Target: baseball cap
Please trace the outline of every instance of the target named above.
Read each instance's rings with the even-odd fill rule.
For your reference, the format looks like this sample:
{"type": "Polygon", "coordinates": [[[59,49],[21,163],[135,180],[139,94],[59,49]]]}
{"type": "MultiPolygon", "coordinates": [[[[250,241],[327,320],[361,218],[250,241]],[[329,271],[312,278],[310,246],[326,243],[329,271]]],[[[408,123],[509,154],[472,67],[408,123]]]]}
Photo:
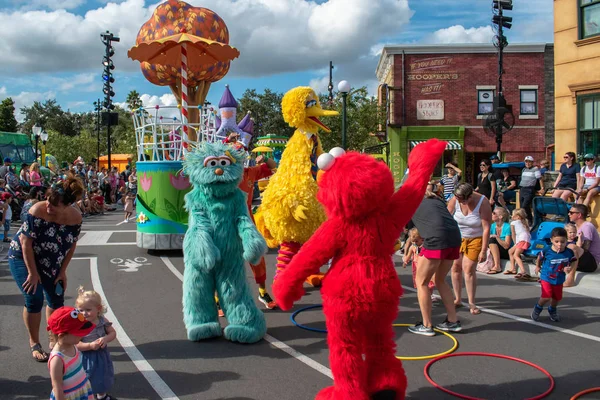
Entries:
{"type": "Polygon", "coordinates": [[[12,163],[12,162],[11,158],[7,157],[5,157],[3,161],[5,162],[3,163],[12,163]]]}
{"type": "Polygon", "coordinates": [[[61,307],[53,312],[48,321],[47,330],[55,334],[64,334],[66,333],[81,337],[87,336],[94,328],[95,324],[86,320],[80,312],[72,307],[61,307]]]}
{"type": "Polygon", "coordinates": [[[534,161],[534,158],[531,156],[526,156],[524,160],[525,161],[534,161]]]}
{"type": "Polygon", "coordinates": [[[583,158],[586,159],[593,159],[597,158],[593,155],[594,154],[589,153],[585,154],[583,158]]]}

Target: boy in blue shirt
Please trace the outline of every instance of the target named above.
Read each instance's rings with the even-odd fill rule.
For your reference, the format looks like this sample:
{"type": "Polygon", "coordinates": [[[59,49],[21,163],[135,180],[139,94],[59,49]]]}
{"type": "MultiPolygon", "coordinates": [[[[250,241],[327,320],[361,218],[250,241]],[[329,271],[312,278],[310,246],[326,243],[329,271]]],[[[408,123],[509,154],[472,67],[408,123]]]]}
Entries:
{"type": "Polygon", "coordinates": [[[551,246],[547,246],[538,256],[536,264],[536,274],[540,274],[542,291],[541,296],[534,308],[531,315],[532,320],[537,321],[545,305],[550,302],[548,309],[551,321],[558,322],[560,318],[557,311],[557,306],[562,298],[563,292],[563,284],[566,278],[566,273],[569,273],[577,264],[577,259],[573,251],[566,247],[567,243],[567,233],[564,228],[558,227],[552,230],[551,235],[551,246]]]}

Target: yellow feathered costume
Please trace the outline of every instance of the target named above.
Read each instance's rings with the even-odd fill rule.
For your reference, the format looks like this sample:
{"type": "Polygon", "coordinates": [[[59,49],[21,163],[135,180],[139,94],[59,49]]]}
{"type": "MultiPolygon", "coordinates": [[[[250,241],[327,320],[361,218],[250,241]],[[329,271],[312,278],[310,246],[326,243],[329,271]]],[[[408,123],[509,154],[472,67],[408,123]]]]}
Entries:
{"type": "Polygon", "coordinates": [[[279,271],[284,268],[303,243],[308,240],[326,218],[323,208],[316,198],[318,187],[316,181],[317,166],[315,161],[323,151],[317,135],[319,128],[330,133],[330,129],[321,122],[317,117],[337,115],[336,111],[322,110],[317,94],[309,87],[297,87],[286,93],[282,100],[282,113],[285,121],[291,126],[297,128],[287,144],[276,172],[270,179],[269,184],[263,194],[262,203],[255,216],[257,226],[271,248],[280,247],[277,266],[279,271]]]}

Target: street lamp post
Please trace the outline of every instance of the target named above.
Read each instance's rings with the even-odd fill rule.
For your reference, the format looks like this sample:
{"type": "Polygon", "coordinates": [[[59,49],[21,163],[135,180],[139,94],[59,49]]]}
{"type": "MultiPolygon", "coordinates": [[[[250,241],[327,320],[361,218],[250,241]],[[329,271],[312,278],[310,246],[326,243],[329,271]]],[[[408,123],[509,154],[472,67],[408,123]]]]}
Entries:
{"type": "Polygon", "coordinates": [[[42,127],[41,127],[36,124],[36,125],[33,126],[32,131],[32,132],[35,137],[35,159],[37,162],[38,152],[38,145],[40,136],[42,133],[42,127]]]}
{"type": "Polygon", "coordinates": [[[342,95],[342,147],[345,151],[347,148],[346,144],[347,134],[347,96],[350,91],[351,87],[349,81],[344,80],[338,83],[338,90],[342,95]]]}

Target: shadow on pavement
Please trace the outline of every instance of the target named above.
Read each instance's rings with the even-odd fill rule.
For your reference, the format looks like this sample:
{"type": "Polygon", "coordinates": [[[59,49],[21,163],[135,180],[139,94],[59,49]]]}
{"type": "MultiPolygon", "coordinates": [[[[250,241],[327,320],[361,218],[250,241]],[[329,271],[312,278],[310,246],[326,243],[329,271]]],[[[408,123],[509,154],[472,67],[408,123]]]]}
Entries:
{"type": "MultiPolygon", "coordinates": [[[[550,384],[549,379],[545,377],[537,379],[519,380],[517,376],[514,382],[510,382],[494,385],[483,383],[458,383],[445,386],[445,388],[463,395],[485,399],[501,400],[530,398],[541,394],[547,390],[550,384]]],[[[555,399],[567,399],[579,392],[594,386],[597,381],[600,370],[568,374],[560,377],[554,377],[556,385],[554,391],[546,398],[555,399]]],[[[407,391],[407,399],[446,399],[454,397],[434,387],[430,386],[421,388],[416,391],[407,391]]],[[[452,378],[458,381],[470,380],[460,371],[455,371],[453,376],[449,373],[445,372],[445,379],[452,378]]],[[[480,377],[476,380],[485,381],[485,377],[480,377]]],[[[431,373],[434,380],[436,375],[431,373]]]]}

